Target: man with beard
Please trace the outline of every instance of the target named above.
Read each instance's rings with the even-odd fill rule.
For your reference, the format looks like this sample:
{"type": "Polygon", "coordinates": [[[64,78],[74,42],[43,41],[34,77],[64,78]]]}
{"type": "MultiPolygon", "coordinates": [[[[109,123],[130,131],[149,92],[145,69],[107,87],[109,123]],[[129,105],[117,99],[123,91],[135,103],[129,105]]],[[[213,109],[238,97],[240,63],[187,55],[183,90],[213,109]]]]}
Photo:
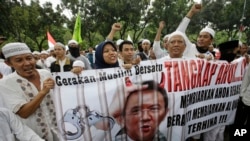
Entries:
{"type": "Polygon", "coordinates": [[[77,41],[73,40],[72,40],[68,41],[69,54],[68,52],[67,56],[68,57],[72,60],[75,61],[75,60],[79,60],[83,61],[83,62],[85,65],[85,69],[87,70],[92,69],[90,65],[90,63],[86,57],[80,54],[80,49],[77,41]]]}

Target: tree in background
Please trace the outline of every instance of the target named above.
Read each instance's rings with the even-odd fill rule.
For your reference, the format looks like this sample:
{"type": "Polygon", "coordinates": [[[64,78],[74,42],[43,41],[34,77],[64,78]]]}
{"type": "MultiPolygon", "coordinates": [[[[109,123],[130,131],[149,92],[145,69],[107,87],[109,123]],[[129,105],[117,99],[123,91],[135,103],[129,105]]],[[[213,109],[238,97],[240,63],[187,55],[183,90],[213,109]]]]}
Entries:
{"type": "MultiPolygon", "coordinates": [[[[114,39],[116,40],[120,38],[126,39],[128,34],[129,34],[134,42],[136,42],[142,38],[146,38],[153,40],[155,35],[157,26],[159,21],[164,20],[166,23],[166,27],[163,31],[163,35],[173,32],[192,5],[192,0],[155,0],[150,2],[150,0],[76,0],[70,0],[72,1],[62,0],[61,4],[53,8],[52,3],[47,2],[41,6],[39,0],[31,1],[31,5],[27,5],[23,0],[16,1],[10,0],[2,0],[0,7],[0,20],[1,24],[0,29],[0,34],[8,37],[8,41],[18,41],[25,42],[34,50],[41,50],[47,48],[46,36],[46,32],[48,29],[53,36],[57,41],[65,43],[72,37],[74,25],[78,11],[80,11],[81,17],[81,26],[82,32],[81,32],[84,48],[91,46],[93,47],[101,41],[105,39],[109,32],[112,24],[115,22],[120,22],[123,24],[123,28],[114,39]],[[73,16],[74,17],[66,17],[62,11],[66,9],[70,10],[73,16]]],[[[216,38],[216,43],[220,43],[227,40],[240,38],[238,32],[241,25],[244,25],[244,30],[242,38],[243,42],[250,42],[247,40],[250,36],[250,31],[248,26],[250,23],[250,12],[248,6],[250,2],[246,1],[245,9],[243,10],[245,0],[238,1],[234,0],[218,0],[214,1],[208,0],[202,0],[203,8],[201,12],[193,17],[187,30],[187,34],[191,40],[195,42],[197,35],[201,28],[209,24],[217,31],[216,38]],[[242,18],[243,12],[244,14],[244,18],[242,18]]]]}

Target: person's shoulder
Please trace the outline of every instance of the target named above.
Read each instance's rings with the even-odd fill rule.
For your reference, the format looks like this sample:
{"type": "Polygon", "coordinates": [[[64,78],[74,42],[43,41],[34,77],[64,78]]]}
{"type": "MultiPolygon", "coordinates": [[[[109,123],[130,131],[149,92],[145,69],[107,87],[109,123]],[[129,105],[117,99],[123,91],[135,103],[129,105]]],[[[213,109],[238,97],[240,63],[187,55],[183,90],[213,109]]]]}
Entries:
{"type": "Polygon", "coordinates": [[[9,74],[4,76],[1,80],[0,78],[0,83],[6,83],[10,81],[8,80],[15,80],[13,78],[17,76],[16,73],[17,72],[13,72],[9,74]]]}
{"type": "Polygon", "coordinates": [[[37,69],[37,71],[38,71],[40,75],[51,75],[51,72],[49,70],[43,69],[37,69]]]}

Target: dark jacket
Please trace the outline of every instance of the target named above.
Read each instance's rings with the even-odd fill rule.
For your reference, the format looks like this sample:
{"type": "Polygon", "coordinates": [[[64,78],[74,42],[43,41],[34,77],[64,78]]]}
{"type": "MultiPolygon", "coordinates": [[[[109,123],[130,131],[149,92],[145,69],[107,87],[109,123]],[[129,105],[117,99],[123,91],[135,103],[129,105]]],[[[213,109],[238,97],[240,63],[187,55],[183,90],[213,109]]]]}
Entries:
{"type": "MultiPolygon", "coordinates": [[[[59,60],[57,60],[51,63],[51,67],[50,68],[51,72],[60,72],[60,69],[59,60]]],[[[71,70],[73,67],[72,68],[73,62],[73,60],[71,60],[68,58],[66,58],[66,61],[64,67],[63,65],[64,71],[64,72],[71,71],[71,70]]]]}

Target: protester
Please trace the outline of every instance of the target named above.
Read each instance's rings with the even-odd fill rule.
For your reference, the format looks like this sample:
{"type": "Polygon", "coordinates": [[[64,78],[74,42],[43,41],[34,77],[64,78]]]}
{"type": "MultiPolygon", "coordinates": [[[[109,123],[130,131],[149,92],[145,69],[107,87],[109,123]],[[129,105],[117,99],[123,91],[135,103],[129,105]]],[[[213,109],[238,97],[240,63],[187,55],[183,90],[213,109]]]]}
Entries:
{"type": "Polygon", "coordinates": [[[95,58],[95,49],[94,51],[92,47],[89,47],[88,50],[88,54],[87,52],[86,56],[88,59],[92,68],[95,69],[95,64],[94,66],[95,58]]]}
{"type": "Polygon", "coordinates": [[[56,62],[55,60],[52,64],[51,62],[50,71],[53,72],[64,72],[71,71],[73,63],[73,59],[72,61],[69,57],[66,56],[66,48],[62,43],[58,42],[54,45],[54,49],[56,56],[56,62]]]}
{"type": "Polygon", "coordinates": [[[46,63],[46,59],[47,59],[49,54],[48,53],[47,51],[43,50],[43,52],[42,50],[40,54],[40,58],[36,63],[36,65],[40,66],[42,69],[48,69],[49,70],[46,63]]]}
{"type": "Polygon", "coordinates": [[[143,51],[136,54],[138,55],[136,56],[140,57],[140,60],[144,61],[149,59],[149,51],[151,43],[150,40],[146,39],[145,38],[142,42],[142,47],[143,51]]]}
{"type": "Polygon", "coordinates": [[[100,43],[97,48],[95,54],[95,59],[96,57],[95,64],[96,69],[101,69],[108,68],[119,67],[118,59],[117,54],[117,49],[115,45],[112,41],[105,41],[101,43],[100,43]]]}
{"type": "Polygon", "coordinates": [[[164,119],[168,112],[168,101],[167,94],[165,90],[162,86],[153,81],[146,81],[141,84],[137,84],[127,85],[125,94],[117,93],[114,97],[112,101],[109,109],[112,115],[120,126],[122,126],[121,130],[116,134],[115,139],[116,141],[129,140],[152,141],[166,141],[166,137],[161,132],[159,129],[160,124],[164,119]],[[119,99],[124,97],[124,100],[119,99]],[[142,87],[138,86],[141,85],[142,87]]]}
{"type": "Polygon", "coordinates": [[[240,55],[242,56],[249,55],[247,54],[249,50],[249,49],[248,45],[246,43],[242,43],[242,46],[240,48],[240,55]]]}
{"type": "Polygon", "coordinates": [[[72,61],[79,60],[83,61],[84,65],[85,63],[86,70],[88,70],[92,69],[90,65],[90,63],[88,59],[84,56],[80,54],[80,48],[78,42],[74,40],[69,40],[68,42],[69,54],[68,52],[67,57],[69,57],[69,59],[74,60],[72,61]]]}
{"type": "Polygon", "coordinates": [[[40,52],[38,51],[33,51],[32,53],[36,61],[38,61],[40,58],[40,52]]]}
{"type": "Polygon", "coordinates": [[[156,60],[157,59],[152,46],[151,46],[149,50],[149,60],[156,60]]]}
{"type": "Polygon", "coordinates": [[[174,31],[176,32],[171,33],[168,38],[168,45],[167,43],[168,49],[168,55],[158,60],[165,60],[173,58],[185,58],[185,56],[183,56],[184,51],[186,48],[186,41],[188,40],[186,36],[186,35],[179,31],[174,31]]]}
{"type": "Polygon", "coordinates": [[[5,141],[16,141],[17,138],[20,141],[45,141],[45,140],[40,138],[36,133],[27,126],[20,121],[17,116],[8,109],[1,107],[0,108],[0,140],[5,141]]]}
{"type": "Polygon", "coordinates": [[[240,49],[239,44],[239,40],[231,40],[233,41],[229,41],[219,44],[218,47],[220,51],[221,55],[220,60],[225,60],[229,62],[229,63],[233,61],[235,59],[236,59],[238,52],[239,54],[240,49]]]}
{"type": "Polygon", "coordinates": [[[0,80],[0,94],[3,98],[5,102],[7,108],[20,117],[23,123],[25,124],[38,134],[40,137],[48,141],[56,141],[58,140],[56,135],[57,131],[55,109],[53,102],[52,88],[54,87],[54,81],[50,72],[44,69],[35,69],[36,62],[28,46],[25,43],[16,42],[12,43],[9,43],[2,47],[2,51],[5,58],[5,63],[16,70],[12,73],[0,80]]]}
{"type": "Polygon", "coordinates": [[[163,39],[163,48],[164,48],[163,50],[161,46],[161,42],[160,40],[162,31],[165,26],[165,22],[164,21],[160,21],[159,24],[159,26],[157,30],[157,33],[154,40],[153,46],[153,50],[157,59],[161,58],[168,55],[168,48],[167,44],[168,42],[168,38],[169,34],[165,35],[163,39]]]}
{"type": "Polygon", "coordinates": [[[142,52],[143,52],[142,43],[143,39],[140,39],[137,44],[137,53],[142,52]]]}
{"type": "Polygon", "coordinates": [[[120,30],[121,30],[122,26],[120,23],[114,23],[112,26],[110,31],[105,41],[101,42],[96,48],[95,57],[95,65],[96,69],[100,69],[109,68],[119,67],[118,56],[117,50],[118,50],[114,42],[113,43],[113,38],[116,32],[120,30]]]}
{"type": "Polygon", "coordinates": [[[242,45],[240,47],[239,56],[241,57],[245,57],[248,63],[249,61],[250,63],[250,58],[248,53],[249,49],[248,45],[246,43],[242,43],[242,45]]]}
{"type": "MultiPolygon", "coordinates": [[[[218,45],[219,51],[220,49],[221,56],[219,60],[223,60],[229,62],[229,63],[233,61],[236,57],[239,51],[239,40],[232,40],[234,41],[229,41],[222,43],[218,45]]],[[[226,126],[221,126],[214,128],[204,133],[203,132],[203,137],[204,141],[223,141],[224,139],[224,134],[226,126]]]]}
{"type": "Polygon", "coordinates": [[[233,124],[229,126],[229,137],[230,141],[234,141],[238,140],[243,141],[248,141],[250,137],[250,132],[249,134],[250,128],[250,68],[248,67],[243,77],[243,80],[241,86],[240,98],[238,104],[234,122],[233,124]],[[239,134],[234,134],[237,133],[237,129],[239,131],[238,133],[242,131],[242,129],[245,129],[247,133],[242,136],[239,136],[239,134]]]}
{"type": "MultiPolygon", "coordinates": [[[[0,58],[0,79],[5,76],[12,73],[12,68],[10,67],[6,64],[4,59],[0,58]]],[[[3,53],[1,52],[0,52],[1,55],[3,53]]]]}
{"type": "Polygon", "coordinates": [[[49,56],[46,60],[46,62],[45,62],[47,67],[50,69],[51,63],[55,61],[56,61],[56,55],[54,51],[54,47],[52,48],[50,48],[49,51],[49,56]]]}
{"type": "MultiPolygon", "coordinates": [[[[122,41],[119,45],[119,52],[121,56],[122,57],[118,59],[119,63],[120,66],[124,67],[126,65],[136,65],[140,63],[140,58],[136,58],[133,44],[131,41],[126,40],[122,41]]],[[[131,66],[130,67],[131,69],[131,66]]]]}
{"type": "MultiPolygon", "coordinates": [[[[213,42],[213,40],[215,36],[215,31],[211,28],[207,26],[200,31],[198,37],[197,36],[197,41],[194,45],[189,39],[186,43],[186,48],[184,53],[184,57],[185,56],[189,58],[193,58],[195,56],[202,59],[213,60],[214,60],[214,56],[210,53],[208,49],[209,47],[213,42]]],[[[200,11],[201,9],[201,4],[199,4],[195,3],[187,14],[183,19],[179,26],[178,25],[177,31],[182,31],[184,34],[190,21],[194,14],[200,11]]]]}
{"type": "Polygon", "coordinates": [[[74,73],[79,74],[84,70],[85,70],[85,64],[80,60],[76,60],[73,62],[73,66],[72,64],[73,67],[71,71],[74,73]]]}
{"type": "MultiPolygon", "coordinates": [[[[0,79],[5,76],[11,73],[12,73],[12,71],[11,67],[10,67],[4,63],[4,57],[2,53],[2,51],[0,51],[0,79]]],[[[7,39],[7,38],[1,35],[0,36],[0,45],[4,43],[7,39]]]]}

